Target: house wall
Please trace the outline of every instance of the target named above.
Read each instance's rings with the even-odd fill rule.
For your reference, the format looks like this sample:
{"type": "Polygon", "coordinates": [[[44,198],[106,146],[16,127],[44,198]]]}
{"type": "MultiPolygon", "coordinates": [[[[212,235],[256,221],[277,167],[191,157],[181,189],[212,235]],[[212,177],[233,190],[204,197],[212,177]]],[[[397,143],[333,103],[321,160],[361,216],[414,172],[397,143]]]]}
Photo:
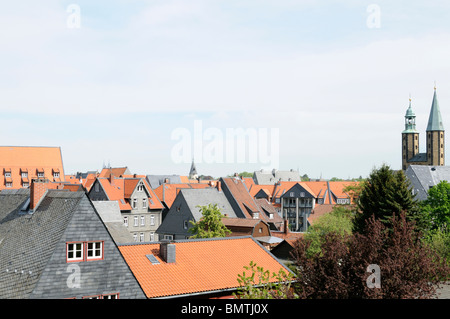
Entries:
{"type": "Polygon", "coordinates": [[[149,209],[150,202],[149,201],[149,195],[145,189],[145,187],[141,192],[136,188],[130,198],[131,211],[126,213],[122,213],[122,216],[128,216],[128,229],[135,239],[140,242],[143,241],[158,241],[159,237],[156,231],[162,222],[162,209],[157,209],[153,210],[149,209]],[[137,226],[135,223],[135,218],[137,218],[137,226]],[[144,205],[144,200],[146,201],[146,205],[144,205]]]}
{"type": "Polygon", "coordinates": [[[194,220],[194,218],[181,192],[180,192],[173,203],[166,216],[164,220],[158,230],[159,238],[164,240],[164,235],[168,235],[173,236],[173,240],[181,239],[185,239],[193,235],[188,231],[192,226],[188,220],[194,220]],[[187,222],[187,228],[184,227],[187,222]]]}
{"type": "Polygon", "coordinates": [[[83,196],[71,218],[65,232],[61,234],[55,250],[47,264],[30,298],[49,298],[53,299],[72,298],[119,293],[119,298],[146,298],[143,292],[106,228],[87,197],[83,196]],[[66,262],[66,242],[103,241],[103,260],[72,262],[66,262]]]}

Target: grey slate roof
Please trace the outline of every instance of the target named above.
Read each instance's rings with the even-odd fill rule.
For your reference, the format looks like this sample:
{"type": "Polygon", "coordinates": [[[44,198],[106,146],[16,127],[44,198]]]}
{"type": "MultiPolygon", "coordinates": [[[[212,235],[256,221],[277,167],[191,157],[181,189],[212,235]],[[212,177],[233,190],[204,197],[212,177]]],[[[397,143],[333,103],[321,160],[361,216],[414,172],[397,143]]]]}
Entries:
{"type": "Polygon", "coordinates": [[[433,186],[444,180],[450,181],[450,166],[437,166],[415,165],[410,165],[405,172],[406,176],[410,180],[412,188],[417,199],[421,200],[425,200],[428,195],[428,190],[433,186]]]}
{"type": "Polygon", "coordinates": [[[219,192],[216,188],[207,188],[203,189],[179,189],[182,194],[195,219],[198,220],[203,216],[196,205],[205,206],[209,204],[217,204],[218,208],[220,209],[221,213],[230,217],[237,217],[229,202],[223,192],[219,192]]]}
{"type": "Polygon", "coordinates": [[[182,183],[181,180],[180,175],[147,175],[146,178],[152,189],[154,189],[158,187],[163,184],[166,179],[168,179],[171,184],[178,184],[182,183]]]}
{"type": "Polygon", "coordinates": [[[124,225],[118,202],[116,201],[92,201],[93,204],[114,240],[118,244],[134,242],[133,237],[129,231],[124,225]]]}
{"type": "Polygon", "coordinates": [[[298,171],[294,170],[286,171],[275,170],[275,169],[270,172],[262,170],[254,172],[253,178],[256,184],[263,185],[272,185],[279,181],[302,181],[298,171]]]}
{"type": "Polygon", "coordinates": [[[30,190],[4,191],[0,192],[0,299],[13,299],[67,298],[120,292],[120,298],[144,298],[142,290],[127,266],[116,245],[84,192],[72,192],[60,190],[49,190],[35,211],[31,214],[26,210],[22,210],[29,197],[30,190]],[[85,262],[67,263],[66,258],[66,243],[82,241],[99,240],[104,242],[104,256],[102,260],[85,262]],[[81,275],[79,288],[75,289],[69,285],[69,280],[74,271],[69,266],[77,266],[81,275]]]}
{"type": "Polygon", "coordinates": [[[408,162],[426,162],[427,160],[427,154],[425,153],[419,153],[417,154],[413,157],[408,160],[408,162]]]}
{"type": "Polygon", "coordinates": [[[20,210],[29,195],[24,192],[20,194],[0,193],[0,238],[1,242],[0,247],[0,298],[28,298],[32,292],[45,267],[56,244],[67,226],[74,209],[84,194],[83,192],[60,192],[50,191],[41,203],[36,213],[29,214],[20,210]],[[39,213],[43,211],[47,213],[39,213]]]}

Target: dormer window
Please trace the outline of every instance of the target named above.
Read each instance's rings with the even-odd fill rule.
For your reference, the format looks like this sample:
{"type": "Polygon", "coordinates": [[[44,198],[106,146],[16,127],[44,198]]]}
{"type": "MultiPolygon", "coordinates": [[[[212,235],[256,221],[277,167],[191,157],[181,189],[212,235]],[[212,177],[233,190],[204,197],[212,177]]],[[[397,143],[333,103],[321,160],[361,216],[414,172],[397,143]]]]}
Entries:
{"type": "Polygon", "coordinates": [[[37,177],[39,178],[43,178],[45,177],[44,170],[42,169],[38,169],[37,172],[37,177]]]}

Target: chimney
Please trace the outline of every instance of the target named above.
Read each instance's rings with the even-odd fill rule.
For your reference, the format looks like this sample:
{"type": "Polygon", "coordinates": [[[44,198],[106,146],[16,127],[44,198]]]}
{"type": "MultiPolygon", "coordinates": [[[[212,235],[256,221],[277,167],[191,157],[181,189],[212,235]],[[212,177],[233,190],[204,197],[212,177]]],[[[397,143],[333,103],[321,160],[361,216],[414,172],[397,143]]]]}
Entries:
{"type": "Polygon", "coordinates": [[[217,189],[220,193],[221,189],[221,182],[219,181],[217,181],[216,186],[217,189]]]}
{"type": "Polygon", "coordinates": [[[167,263],[175,263],[176,261],[176,249],[175,244],[171,243],[168,241],[162,241],[160,245],[160,255],[163,260],[167,263]]]}
{"type": "Polygon", "coordinates": [[[34,211],[42,199],[45,195],[48,189],[48,185],[49,181],[48,179],[32,179],[31,185],[30,188],[30,210],[34,211]]]}
{"type": "Polygon", "coordinates": [[[113,186],[114,186],[114,176],[112,172],[111,173],[109,177],[110,185],[113,186]]]}
{"type": "Polygon", "coordinates": [[[287,234],[289,233],[288,221],[286,218],[284,221],[284,233],[287,234]]]}

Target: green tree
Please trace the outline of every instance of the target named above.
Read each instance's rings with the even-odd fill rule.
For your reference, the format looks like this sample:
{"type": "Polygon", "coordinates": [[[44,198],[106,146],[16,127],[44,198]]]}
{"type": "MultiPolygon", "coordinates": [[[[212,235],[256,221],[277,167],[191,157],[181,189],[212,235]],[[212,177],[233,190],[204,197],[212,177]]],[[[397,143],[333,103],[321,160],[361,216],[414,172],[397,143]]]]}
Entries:
{"type": "Polygon", "coordinates": [[[422,202],[421,205],[420,223],[424,230],[435,230],[439,229],[445,232],[450,231],[449,227],[450,223],[450,183],[444,180],[428,190],[428,195],[427,199],[422,202]]]}
{"type": "Polygon", "coordinates": [[[221,219],[224,217],[218,208],[217,204],[208,204],[208,206],[198,206],[202,214],[202,218],[198,222],[190,221],[193,226],[188,230],[194,235],[189,238],[205,238],[224,237],[231,232],[223,223],[221,219]]]}
{"type": "Polygon", "coordinates": [[[321,248],[326,234],[334,232],[341,236],[352,235],[353,218],[353,214],[351,210],[343,206],[335,206],[330,213],[320,217],[312,226],[308,228],[308,232],[304,236],[305,240],[312,242],[308,248],[307,253],[308,257],[311,257],[317,254],[322,254],[321,248]]]}
{"type": "Polygon", "coordinates": [[[265,270],[252,261],[251,260],[249,266],[244,266],[245,271],[241,274],[238,274],[238,278],[237,280],[240,285],[240,287],[237,294],[232,294],[240,299],[294,299],[299,297],[291,290],[291,285],[294,280],[294,274],[287,272],[280,268],[278,273],[273,272],[272,275],[269,270],[265,270]],[[250,274],[245,272],[250,270],[250,274]]]}
{"type": "Polygon", "coordinates": [[[309,176],[305,173],[305,174],[301,176],[301,181],[310,181],[310,180],[309,176]]]}
{"type": "Polygon", "coordinates": [[[363,232],[366,220],[373,215],[377,219],[387,226],[388,226],[393,215],[399,216],[402,211],[407,212],[408,219],[416,218],[419,208],[419,203],[410,190],[410,182],[402,171],[394,171],[388,166],[384,164],[378,169],[373,169],[367,180],[364,184],[360,194],[359,199],[357,204],[359,212],[355,215],[353,230],[357,232],[363,232]]]}

